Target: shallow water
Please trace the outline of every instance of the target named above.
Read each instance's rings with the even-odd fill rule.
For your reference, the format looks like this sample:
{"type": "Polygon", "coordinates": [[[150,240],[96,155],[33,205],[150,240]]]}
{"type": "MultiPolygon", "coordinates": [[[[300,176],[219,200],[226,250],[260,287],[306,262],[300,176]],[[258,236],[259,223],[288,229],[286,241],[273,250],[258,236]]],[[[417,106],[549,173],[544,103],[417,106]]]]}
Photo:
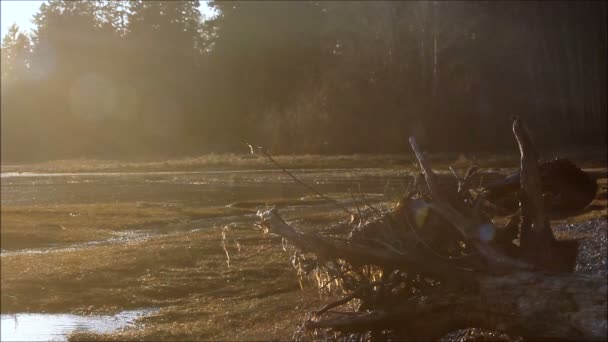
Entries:
{"type": "MultiPolygon", "coordinates": [[[[38,205],[103,203],[120,202],[162,202],[170,204],[186,203],[190,205],[227,205],[236,201],[241,201],[301,197],[312,193],[295,182],[283,172],[271,170],[243,170],[219,172],[212,171],[200,172],[149,172],[127,173],[66,173],[62,174],[12,173],[2,173],[2,190],[1,205],[38,205]]],[[[377,192],[382,190],[387,182],[391,181],[393,186],[399,186],[404,192],[409,180],[408,174],[405,170],[369,169],[354,169],[350,170],[336,169],[312,170],[292,170],[300,179],[323,193],[348,192],[349,187],[356,191],[360,185],[363,192],[377,192]]]]}
{"type": "Polygon", "coordinates": [[[151,231],[135,231],[131,230],[129,231],[115,232],[116,236],[105,240],[96,240],[70,244],[59,244],[51,246],[38,248],[26,248],[14,250],[0,250],[0,255],[3,257],[25,254],[38,254],[54,252],[75,251],[98,246],[121,243],[133,243],[145,240],[151,237],[159,235],[159,233],[151,231]]]}
{"type": "Polygon", "coordinates": [[[140,317],[154,312],[157,309],[144,309],[142,310],[124,311],[114,315],[84,316],[69,314],[38,314],[34,313],[6,314],[1,315],[1,341],[67,341],[67,335],[74,331],[88,331],[100,333],[107,333],[133,325],[135,320],[140,317]]]}
{"type": "MultiPolygon", "coordinates": [[[[160,235],[189,232],[237,222],[243,223],[256,221],[255,210],[269,207],[278,200],[283,214],[297,217],[323,209],[329,209],[336,205],[323,201],[312,201],[314,194],[280,170],[241,170],[235,171],[170,172],[94,173],[2,173],[0,204],[21,206],[120,203],[135,203],[139,206],[166,206],[178,208],[182,206],[203,208],[233,206],[252,210],[250,214],[228,215],[157,226],[153,225],[132,231],[124,231],[108,239],[71,244],[61,244],[17,250],[0,250],[2,257],[12,256],[18,254],[31,254],[77,250],[110,244],[136,242],[160,235]]],[[[300,179],[321,192],[337,199],[345,206],[353,205],[352,193],[364,192],[369,203],[376,203],[390,193],[403,194],[410,180],[407,171],[396,169],[301,169],[292,171],[300,179]]],[[[69,215],[82,215],[76,212],[69,215]]]]}

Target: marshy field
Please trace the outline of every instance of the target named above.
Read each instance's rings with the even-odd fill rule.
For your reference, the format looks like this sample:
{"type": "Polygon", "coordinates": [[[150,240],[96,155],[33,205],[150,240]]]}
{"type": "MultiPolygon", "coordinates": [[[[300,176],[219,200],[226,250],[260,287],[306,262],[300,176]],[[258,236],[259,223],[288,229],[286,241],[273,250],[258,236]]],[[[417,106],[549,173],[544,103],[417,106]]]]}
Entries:
{"type": "MultiPolygon", "coordinates": [[[[288,221],[305,230],[334,223],[349,217],[331,202],[318,197],[261,157],[216,156],[169,161],[129,163],[75,160],[26,165],[2,165],[1,192],[1,292],[2,340],[92,339],[97,340],[288,340],[309,311],[317,309],[330,299],[313,285],[299,279],[280,238],[263,234],[255,228],[257,210],[276,206],[288,221]]],[[[280,156],[275,159],[287,167],[301,180],[353,210],[364,202],[379,208],[389,208],[405,193],[416,170],[409,156],[366,157],[280,156]]],[[[557,238],[583,238],[577,272],[606,273],[607,170],[605,159],[584,157],[573,160],[597,181],[599,185],[595,200],[577,216],[552,222],[557,238]]],[[[518,168],[518,155],[483,157],[474,161],[484,169],[479,181],[484,183],[518,168]]],[[[442,155],[435,158],[437,171],[447,172],[447,164],[465,168],[471,161],[462,156],[442,155]]]]}

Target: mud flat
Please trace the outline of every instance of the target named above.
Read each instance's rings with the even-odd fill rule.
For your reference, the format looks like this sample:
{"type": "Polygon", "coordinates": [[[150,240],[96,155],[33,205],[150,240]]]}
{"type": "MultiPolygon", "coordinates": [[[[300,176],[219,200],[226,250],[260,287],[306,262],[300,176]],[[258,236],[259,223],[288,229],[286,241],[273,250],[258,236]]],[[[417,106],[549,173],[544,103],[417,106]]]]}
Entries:
{"type": "MultiPolygon", "coordinates": [[[[72,315],[79,317],[113,317],[122,312],[154,307],[159,310],[134,317],[136,324],[122,326],[117,330],[70,330],[69,339],[123,340],[128,339],[236,340],[290,339],[304,312],[317,309],[328,301],[310,284],[300,282],[282,248],[280,238],[262,235],[251,229],[255,210],[279,205],[286,218],[304,229],[327,225],[345,218],[346,214],[334,206],[314,198],[307,191],[276,172],[243,173],[203,175],[199,173],[104,176],[10,177],[2,180],[2,203],[1,308],[3,324],[25,324],[27,314],[72,315]],[[226,251],[231,259],[228,266],[226,251]]],[[[395,169],[367,170],[348,171],[316,170],[302,173],[303,179],[355,211],[353,196],[358,198],[359,189],[374,206],[389,206],[408,187],[409,173],[395,169]]],[[[606,220],[606,178],[599,176],[600,191],[596,199],[581,215],[556,223],[556,236],[575,234],[584,239],[580,270],[605,270],[605,225],[600,224],[606,220]],[[592,266],[601,261],[604,266],[592,266]]]]}

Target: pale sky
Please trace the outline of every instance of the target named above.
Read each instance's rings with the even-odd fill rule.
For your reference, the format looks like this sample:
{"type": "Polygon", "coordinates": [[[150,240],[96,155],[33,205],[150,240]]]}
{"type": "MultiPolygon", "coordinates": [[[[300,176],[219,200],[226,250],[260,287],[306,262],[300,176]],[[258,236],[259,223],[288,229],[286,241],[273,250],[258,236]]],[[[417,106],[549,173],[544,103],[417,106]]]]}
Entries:
{"type": "MultiPolygon", "coordinates": [[[[16,0],[0,0],[0,9],[1,17],[0,21],[1,25],[0,33],[3,38],[9,27],[15,22],[23,31],[30,31],[35,27],[31,21],[33,16],[38,10],[40,6],[44,1],[16,0]]],[[[209,17],[214,13],[207,5],[207,1],[201,1],[201,12],[205,17],[209,17]]]]}
{"type": "Polygon", "coordinates": [[[0,0],[1,26],[1,34],[3,38],[9,28],[14,22],[23,30],[30,30],[34,27],[31,21],[33,14],[37,12],[40,6],[45,1],[34,1],[4,0],[0,0]]]}

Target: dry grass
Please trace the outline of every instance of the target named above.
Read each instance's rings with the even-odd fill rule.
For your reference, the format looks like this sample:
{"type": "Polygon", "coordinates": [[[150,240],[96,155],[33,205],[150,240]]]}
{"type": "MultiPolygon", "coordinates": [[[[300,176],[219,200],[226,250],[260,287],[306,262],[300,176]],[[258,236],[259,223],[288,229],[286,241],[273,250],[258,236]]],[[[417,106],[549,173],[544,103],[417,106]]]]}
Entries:
{"type": "Polygon", "coordinates": [[[123,340],[128,339],[202,339],[247,340],[265,338],[287,339],[300,319],[301,313],[320,305],[319,295],[311,286],[302,291],[285,254],[280,248],[280,239],[267,238],[247,226],[235,226],[230,229],[228,248],[231,258],[231,267],[227,266],[219,228],[186,234],[157,237],[146,241],[121,245],[102,246],[80,251],[57,252],[37,255],[17,255],[2,258],[2,312],[50,312],[107,313],[146,307],[162,307],[161,311],[141,321],[147,328],[104,336],[78,335],[74,337],[123,340]]]}
{"type": "MultiPolygon", "coordinates": [[[[304,312],[320,308],[329,298],[321,298],[316,288],[309,284],[302,290],[279,238],[264,236],[247,223],[231,224],[227,234],[227,249],[230,255],[230,268],[226,262],[226,256],[222,247],[222,227],[209,223],[209,229],[172,235],[162,235],[126,243],[94,246],[86,249],[58,251],[52,253],[3,255],[1,259],[1,312],[114,313],[122,310],[155,307],[160,308],[157,313],[139,320],[134,328],[108,334],[74,333],[71,340],[285,340],[290,339],[296,325],[302,321],[304,312]]],[[[173,225],[186,224],[202,219],[253,213],[256,207],[274,203],[284,206],[320,204],[320,200],[312,198],[296,199],[276,199],[272,200],[236,202],[227,207],[202,207],[152,202],[79,204],[20,206],[1,206],[2,249],[46,246],[52,243],[62,244],[108,238],[121,231],[144,229],[154,226],[170,229],[173,225]]],[[[332,207],[321,206],[308,210],[292,212],[292,216],[300,227],[321,226],[344,218],[344,214],[332,207]]],[[[606,218],[608,183],[604,175],[599,181],[600,190],[595,200],[578,216],[570,218],[566,222],[578,222],[598,217],[606,218]]]]}
{"type": "MultiPolygon", "coordinates": [[[[114,172],[137,171],[186,171],[215,169],[213,170],[232,169],[275,169],[276,167],[263,156],[253,156],[245,154],[211,154],[203,156],[168,160],[159,160],[132,162],[127,162],[116,160],[98,160],[90,159],[58,160],[39,163],[18,165],[2,165],[2,172],[114,172]]],[[[411,162],[411,158],[397,155],[370,156],[366,155],[331,156],[307,155],[298,155],[296,156],[274,156],[276,160],[283,165],[294,168],[328,168],[351,167],[359,165],[370,167],[385,167],[396,163],[400,165],[411,162]]]]}
{"type": "MultiPolygon", "coordinates": [[[[223,170],[256,169],[276,169],[275,165],[269,162],[264,156],[258,155],[254,156],[244,153],[242,154],[210,154],[199,156],[165,160],[151,160],[131,161],[84,159],[56,160],[37,163],[23,164],[11,164],[2,163],[1,172],[100,172],[177,171],[223,170]]],[[[409,150],[401,154],[362,154],[340,155],[319,155],[315,154],[301,155],[277,155],[272,157],[284,167],[299,169],[340,168],[350,169],[355,168],[411,168],[415,162],[413,155],[409,150]]],[[[515,147],[511,153],[498,154],[486,153],[471,153],[467,157],[459,153],[432,153],[429,158],[437,168],[445,168],[449,165],[468,165],[471,161],[483,168],[506,168],[517,167],[519,163],[519,154],[515,147]]],[[[594,149],[586,151],[548,151],[543,153],[543,157],[548,159],[558,156],[570,158],[580,166],[588,168],[597,167],[605,168],[607,164],[606,153],[605,149],[594,149]]]]}
{"type": "MultiPolygon", "coordinates": [[[[178,339],[185,340],[217,340],[288,339],[302,318],[302,313],[320,307],[322,302],[317,289],[309,285],[302,290],[287,255],[281,248],[281,239],[264,236],[249,224],[231,224],[227,234],[227,248],[231,260],[229,268],[222,245],[221,226],[214,227],[211,222],[207,230],[155,236],[148,239],[125,243],[94,246],[79,250],[62,250],[48,253],[3,255],[1,259],[1,313],[31,312],[96,314],[151,307],[162,308],[159,312],[142,320],[137,328],[105,335],[78,332],[71,339],[122,340],[142,340],[178,339]]],[[[82,205],[18,206],[2,207],[2,243],[12,248],[44,245],[51,241],[63,244],[74,241],[106,238],[116,231],[144,228],[154,225],[192,222],[196,219],[252,213],[257,203],[251,202],[240,207],[198,207],[170,206],[160,203],[103,203],[82,205]],[[60,225],[67,228],[40,230],[40,221],[49,226],[60,225]],[[38,237],[32,242],[27,240],[32,236],[38,237]]],[[[324,208],[325,221],[320,213],[312,215],[311,220],[318,224],[326,224],[345,215],[331,208],[324,208]]],[[[300,200],[282,199],[282,205],[313,204],[319,200],[309,199],[300,200]]]]}
{"type": "MultiPolygon", "coordinates": [[[[173,171],[226,170],[253,169],[276,169],[275,165],[262,156],[227,154],[219,155],[211,154],[203,156],[168,160],[129,162],[114,160],[105,160],[83,159],[49,161],[40,163],[16,165],[2,165],[2,172],[47,172],[51,173],[70,172],[106,172],[173,171]]],[[[280,155],[272,157],[278,162],[288,168],[303,169],[332,168],[372,168],[411,167],[415,161],[410,154],[396,155],[356,155],[337,155],[333,156],[315,155],[298,155],[294,156],[280,155]]],[[[518,155],[493,155],[475,159],[476,163],[488,168],[513,167],[517,165],[518,155]]],[[[437,164],[468,163],[469,160],[458,154],[436,154],[431,159],[437,164]]]]}
{"type": "Polygon", "coordinates": [[[3,250],[46,247],[61,244],[110,239],[116,232],[165,227],[174,224],[200,219],[246,214],[255,212],[244,208],[222,207],[191,207],[174,204],[147,202],[125,203],[66,204],[58,205],[10,206],[3,205],[0,209],[1,231],[0,229],[1,245],[3,250]]]}

